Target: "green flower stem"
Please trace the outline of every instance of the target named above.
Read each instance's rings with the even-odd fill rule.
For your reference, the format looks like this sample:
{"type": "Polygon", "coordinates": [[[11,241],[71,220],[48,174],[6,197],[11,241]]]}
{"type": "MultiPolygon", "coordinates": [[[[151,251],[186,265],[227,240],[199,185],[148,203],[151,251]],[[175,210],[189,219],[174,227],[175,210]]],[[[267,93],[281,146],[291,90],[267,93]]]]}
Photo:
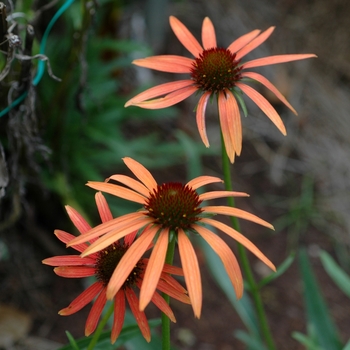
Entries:
{"type": "MultiPolygon", "coordinates": [[[[166,314],[162,313],[162,349],[165,350],[170,350],[171,346],[170,335],[170,320],[166,314]]],[[[176,241],[174,232],[170,232],[169,237],[170,235],[170,240],[166,256],[165,264],[166,263],[171,265],[173,262],[175,247],[175,243],[176,241]]],[[[168,294],[162,293],[163,297],[169,306],[170,302],[170,298],[168,294]]]]}
{"type": "Polygon", "coordinates": [[[87,350],[93,350],[98,341],[101,334],[108,320],[112,314],[114,309],[114,303],[111,303],[111,304],[108,310],[103,317],[96,330],[94,333],[93,337],[92,337],[88,347],[87,350]]]}
{"type": "MultiPolygon", "coordinates": [[[[247,281],[249,285],[249,289],[252,295],[254,302],[258,318],[263,336],[269,349],[270,350],[275,350],[276,348],[268,323],[262,300],[260,294],[259,288],[255,280],[247,255],[246,250],[240,243],[237,243],[238,247],[238,252],[244,273],[247,281]]],[[[230,163],[227,155],[222,135],[221,133],[222,149],[222,159],[225,188],[228,191],[233,191],[230,167],[230,163]]],[[[240,227],[238,219],[235,217],[230,217],[231,219],[232,226],[235,230],[240,231],[240,227]]],[[[231,207],[235,207],[234,197],[228,197],[228,203],[231,207]]]]}

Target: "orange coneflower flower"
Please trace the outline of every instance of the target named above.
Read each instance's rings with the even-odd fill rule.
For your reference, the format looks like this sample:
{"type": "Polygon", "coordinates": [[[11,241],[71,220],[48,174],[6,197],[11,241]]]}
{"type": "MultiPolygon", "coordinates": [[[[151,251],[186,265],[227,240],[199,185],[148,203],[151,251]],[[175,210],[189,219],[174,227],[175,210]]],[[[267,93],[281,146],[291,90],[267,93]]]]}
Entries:
{"type": "Polygon", "coordinates": [[[229,160],[233,163],[235,154],[240,155],[242,144],[242,131],[239,108],[237,101],[241,102],[241,92],[245,93],[272,121],[282,133],[286,135],[285,127],[279,115],[269,102],[259,93],[244,82],[251,80],[259,82],[271,91],[289,108],[296,114],[294,109],[272,83],[263,76],[255,72],[247,72],[246,69],[315,57],[315,54],[293,54],[269,56],[242,63],[241,59],[247,54],[259,46],[272,34],[274,26],[263,32],[256,30],[242,36],[231,43],[227,49],[217,46],[215,30],[213,25],[208,16],[203,20],[202,35],[203,48],[184,25],[177,18],[170,16],[170,25],[177,38],[194,57],[194,59],[172,55],[163,55],[133,60],[135,65],[160,71],[175,73],[187,73],[191,75],[189,79],[162,84],[147,90],[130,99],[125,105],[127,107],[132,105],[150,109],[157,109],[171,106],[185,99],[197,91],[201,94],[196,110],[196,121],[201,138],[206,147],[210,147],[205,126],[205,112],[209,98],[215,94],[217,94],[220,123],[226,150],[229,160]]]}
{"type": "MultiPolygon", "coordinates": [[[[125,236],[123,241],[117,240],[95,253],[83,258],[78,255],[56,256],[43,260],[44,265],[57,266],[54,271],[58,276],[69,278],[79,278],[95,276],[98,280],[80,294],[69,306],[59,311],[60,315],[66,316],[76,313],[97,297],[88,316],[85,327],[85,335],[88,336],[94,332],[96,328],[107,299],[106,294],[107,286],[116,267],[132,246],[137,232],[132,232],[125,236]]],[[[139,301],[134,289],[136,285],[139,289],[144,278],[145,270],[150,262],[146,258],[137,260],[128,274],[118,277],[120,288],[113,296],[114,306],[114,317],[111,335],[111,343],[115,342],[121,332],[124,321],[125,311],[125,298],[126,298],[143,336],[149,342],[151,338],[150,330],[145,313],[139,309],[139,301]]],[[[186,290],[169,274],[183,275],[182,269],[165,264],[162,268],[156,288],[174,298],[186,303],[190,303],[186,290]]],[[[86,221],[74,208],[67,206],[68,215],[82,236],[92,229],[86,221]]],[[[114,220],[103,195],[99,191],[96,195],[96,203],[102,222],[107,223],[114,220]]],[[[151,298],[152,302],[175,323],[175,318],[171,309],[162,297],[154,289],[151,298]]],[[[57,229],[54,234],[64,243],[70,242],[75,236],[57,229]]],[[[89,247],[87,243],[71,246],[80,253],[89,247]]],[[[151,241],[145,240],[146,250],[151,241]]],[[[83,240],[91,244],[94,240],[83,240]]],[[[147,237],[146,231],[143,238],[147,237]]]]}
{"type": "Polygon", "coordinates": [[[169,241],[174,234],[177,240],[185,281],[195,316],[200,317],[202,301],[202,291],[199,267],[196,255],[189,236],[196,233],[205,239],[222,260],[229,277],[234,287],[238,298],[243,295],[243,282],[241,272],[234,254],[225,242],[216,234],[206,227],[208,225],[224,232],[246,247],[268,266],[275,271],[274,266],[266,256],[251,242],[241,234],[232,228],[212,218],[216,214],[235,216],[272,228],[270,224],[254,215],[242,210],[226,206],[204,206],[202,201],[231,196],[249,196],[245,193],[226,191],[216,191],[198,194],[196,189],[207,184],[221,182],[220,178],[208,176],[200,176],[190,181],[185,185],[178,183],[167,183],[159,185],[147,169],[136,161],[130,158],[123,158],[125,163],[139,181],[124,175],[113,175],[107,181],[114,180],[128,187],[118,185],[106,182],[89,182],[87,186],[141,204],[143,209],[134,213],[130,213],[97,226],[83,235],[71,241],[68,245],[74,245],[100,237],[83,252],[82,256],[88,256],[104,249],[115,241],[135,230],[142,232],[124,255],[111,277],[107,289],[107,299],[113,298],[120,289],[124,281],[139,259],[147,249],[150,243],[155,241],[142,284],[140,292],[140,309],[143,310],[149,302],[157,285],[164,263],[169,241]]]}

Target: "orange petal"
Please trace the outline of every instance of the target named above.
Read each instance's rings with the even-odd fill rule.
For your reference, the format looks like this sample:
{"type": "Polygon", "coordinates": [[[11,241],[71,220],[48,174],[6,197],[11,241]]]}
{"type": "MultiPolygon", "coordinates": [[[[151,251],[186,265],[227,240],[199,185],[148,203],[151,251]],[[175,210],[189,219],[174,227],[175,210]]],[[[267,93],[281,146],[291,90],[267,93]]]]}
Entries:
{"type": "Polygon", "coordinates": [[[313,54],[287,54],[283,55],[277,55],[265,57],[253,60],[250,61],[243,64],[243,69],[252,68],[263,66],[276,64],[288,62],[305,59],[312,58],[317,58],[317,55],[313,54]]]}
{"type": "Polygon", "coordinates": [[[256,29],[240,37],[230,44],[228,48],[227,49],[233,53],[235,53],[240,50],[240,49],[246,45],[256,37],[261,31],[256,29]]]}
{"type": "Polygon", "coordinates": [[[81,257],[76,255],[65,255],[63,256],[56,256],[49,258],[43,260],[42,263],[46,265],[53,266],[72,266],[95,265],[95,259],[92,259],[88,257],[84,258],[81,257]]]}
{"type": "Polygon", "coordinates": [[[149,196],[150,192],[143,184],[136,180],[128,176],[118,174],[110,176],[107,180],[108,181],[113,180],[121,183],[129,187],[135,191],[138,192],[147,198],[149,196]]]}
{"type": "MultiPolygon", "coordinates": [[[[179,301],[186,304],[191,304],[190,298],[187,294],[186,290],[184,288],[180,285],[178,285],[176,289],[173,284],[168,283],[167,284],[168,280],[166,281],[162,279],[160,279],[158,283],[157,288],[158,290],[179,301]],[[180,290],[178,287],[182,287],[180,290]]],[[[175,280],[174,279],[174,284],[175,282],[179,283],[175,280]]]]}
{"type": "Polygon", "coordinates": [[[193,225],[193,227],[203,238],[210,246],[220,258],[235,290],[237,298],[240,299],[243,294],[243,280],[240,268],[236,258],[231,250],[227,244],[218,236],[209,230],[202,226],[197,225],[193,225]]]}
{"type": "Polygon", "coordinates": [[[95,194],[95,199],[96,203],[99,213],[102,222],[104,222],[109,221],[113,219],[113,216],[111,212],[107,202],[105,198],[100,191],[95,194]]]}
{"type": "Polygon", "coordinates": [[[164,264],[163,268],[163,272],[175,275],[183,276],[183,272],[182,268],[167,264],[164,264]]]}
{"type": "Polygon", "coordinates": [[[134,64],[141,67],[153,69],[159,71],[167,72],[172,73],[190,73],[191,69],[193,66],[193,59],[185,57],[173,55],[160,55],[158,56],[154,56],[141,59],[137,59],[132,62],[134,64]]]}
{"type": "Polygon", "coordinates": [[[122,286],[129,275],[144,253],[155,236],[159,228],[157,227],[151,227],[150,229],[144,230],[142,234],[138,237],[123,256],[117,266],[112,275],[107,287],[107,298],[111,299],[115,296],[118,291],[122,286]]]}
{"type": "Polygon", "coordinates": [[[133,103],[134,106],[136,106],[147,109],[160,109],[169,107],[174,105],[182,101],[193,94],[194,93],[198,90],[198,88],[194,86],[189,86],[173,92],[163,97],[156,99],[141,102],[137,103],[133,103]]]}
{"type": "Polygon", "coordinates": [[[126,157],[122,159],[126,165],[132,172],[148,189],[151,192],[157,188],[157,183],[151,173],[140,163],[133,159],[129,157],[126,157]]]}
{"type": "Polygon", "coordinates": [[[178,81],[170,82],[158,85],[149,89],[148,89],[137,95],[128,101],[126,102],[125,107],[127,107],[156,97],[163,96],[171,92],[179,90],[185,87],[192,86],[194,81],[190,80],[180,80],[178,81]]]}
{"type": "Polygon", "coordinates": [[[123,290],[120,290],[116,295],[114,299],[114,317],[113,324],[111,332],[111,343],[114,344],[118,337],[122,329],[124,321],[125,315],[125,295],[123,290]]]}
{"type": "Polygon", "coordinates": [[[274,85],[267,79],[263,76],[257,73],[253,72],[244,72],[240,74],[243,77],[249,77],[247,78],[253,79],[261,83],[262,84],[272,92],[273,92],[278,99],[283,103],[291,110],[293,111],[293,113],[297,115],[296,111],[290,104],[286,99],[274,85]]]}
{"type": "Polygon", "coordinates": [[[215,30],[213,25],[211,21],[207,16],[203,21],[202,30],[202,42],[205,50],[206,50],[217,47],[215,30]]]}
{"type": "Polygon", "coordinates": [[[65,207],[69,217],[75,226],[79,231],[82,235],[83,234],[85,233],[91,229],[91,227],[78,211],[72,207],[71,207],[67,205],[65,207]]]}
{"type": "Polygon", "coordinates": [[[249,194],[241,192],[225,191],[213,191],[209,192],[203,193],[199,195],[200,199],[200,200],[204,201],[218,198],[227,197],[232,197],[230,196],[239,197],[249,197],[249,194]]]}
{"type": "Polygon", "coordinates": [[[99,294],[99,295],[93,305],[88,316],[85,327],[85,336],[88,336],[92,334],[95,330],[104,307],[106,303],[106,294],[104,290],[99,294]]]}
{"type": "Polygon", "coordinates": [[[230,227],[216,220],[215,220],[208,218],[203,218],[200,222],[205,223],[217,228],[230,236],[249,250],[255,255],[263,262],[274,271],[276,271],[276,269],[274,265],[256,246],[242,234],[230,227]]]}
{"type": "Polygon", "coordinates": [[[185,280],[188,292],[191,302],[195,317],[200,318],[202,303],[202,290],[201,279],[198,261],[193,247],[190,240],[182,229],[178,229],[178,243],[181,262],[183,268],[185,280]]]}
{"type": "Polygon", "coordinates": [[[163,268],[165,261],[166,254],[168,246],[169,228],[164,228],[160,233],[149,260],[147,265],[140,292],[140,310],[143,311],[149,303],[155,291],[163,268]]]}
{"type": "Polygon", "coordinates": [[[192,34],[186,27],[186,26],[175,17],[174,16],[170,16],[170,25],[174,33],[178,39],[189,52],[195,57],[199,57],[199,54],[203,52],[203,49],[199,43],[192,34]]]}
{"type": "Polygon", "coordinates": [[[275,28],[276,27],[271,27],[269,28],[263,32],[261,34],[251,41],[241,49],[238,51],[235,59],[238,60],[243,57],[250,52],[259,46],[268,39],[270,35],[271,35],[275,28]]]}
{"type": "Polygon", "coordinates": [[[283,135],[286,135],[286,130],[283,122],[279,115],[273,107],[267,100],[266,98],[261,95],[261,94],[251,87],[245,84],[241,83],[236,83],[236,86],[240,88],[248,97],[252,99],[252,100],[266,115],[276,126],[280,131],[283,135]]]}
{"type": "Polygon", "coordinates": [[[100,191],[111,194],[124,199],[138,203],[143,204],[145,203],[145,197],[141,195],[133,190],[114,184],[104,182],[90,181],[86,184],[89,187],[94,189],[100,191]]]}
{"type": "Polygon", "coordinates": [[[176,320],[172,310],[169,305],[162,296],[155,292],[152,297],[152,302],[169,318],[172,322],[176,322],[176,320]]]}
{"type": "Polygon", "coordinates": [[[205,113],[207,105],[207,103],[211,94],[210,92],[206,92],[201,96],[197,106],[196,115],[196,120],[199,133],[203,142],[206,147],[209,147],[209,143],[206,131],[205,122],[205,113]]]}
{"type": "Polygon", "coordinates": [[[82,278],[92,276],[95,274],[95,267],[87,266],[59,266],[54,269],[54,271],[58,276],[68,278],[82,278]]]}
{"type": "Polygon", "coordinates": [[[205,185],[213,183],[217,183],[219,182],[223,183],[223,180],[219,179],[221,178],[210,176],[199,176],[189,181],[186,185],[194,190],[205,185]]]}
{"type": "Polygon", "coordinates": [[[243,219],[251,221],[271,229],[273,229],[273,226],[269,223],[255,215],[240,209],[226,206],[206,206],[202,208],[204,213],[205,212],[217,214],[233,216],[243,219]]]}

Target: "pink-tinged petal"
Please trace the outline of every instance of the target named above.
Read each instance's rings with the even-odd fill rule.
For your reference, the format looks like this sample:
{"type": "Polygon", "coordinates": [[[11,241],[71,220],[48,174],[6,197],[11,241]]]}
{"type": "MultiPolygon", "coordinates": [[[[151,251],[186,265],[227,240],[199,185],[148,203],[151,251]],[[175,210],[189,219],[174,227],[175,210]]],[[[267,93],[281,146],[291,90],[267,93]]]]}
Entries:
{"type": "Polygon", "coordinates": [[[150,258],[148,262],[140,291],[140,310],[143,311],[149,303],[156,289],[165,261],[166,254],[168,246],[169,232],[169,228],[164,228],[160,233],[156,243],[152,251],[150,258]]]}
{"type": "Polygon", "coordinates": [[[140,102],[146,101],[153,98],[163,96],[171,92],[173,92],[189,86],[193,86],[193,80],[180,80],[178,81],[170,82],[162,84],[156,86],[146,90],[139,94],[133,97],[133,98],[126,102],[125,107],[131,106],[136,104],[140,102]]]}
{"type": "Polygon", "coordinates": [[[107,298],[111,299],[115,296],[118,291],[122,286],[137,263],[139,261],[158,231],[158,227],[151,227],[143,232],[134,242],[123,256],[117,266],[112,275],[107,287],[107,298]]]}
{"type": "Polygon", "coordinates": [[[147,198],[150,194],[150,191],[143,184],[136,180],[128,176],[122,175],[116,174],[118,175],[113,175],[108,178],[107,181],[113,180],[121,183],[129,187],[135,191],[140,193],[142,195],[147,198]]]}
{"type": "Polygon", "coordinates": [[[182,22],[179,21],[176,17],[172,16],[170,16],[170,25],[174,33],[178,39],[189,52],[195,57],[199,57],[199,54],[203,52],[203,49],[199,43],[191,33],[182,22]]]}
{"type": "Polygon", "coordinates": [[[102,283],[98,282],[96,282],[90,286],[85,290],[76,298],[71,302],[69,306],[63,309],[58,312],[60,315],[65,316],[71,315],[77,312],[87,305],[88,304],[101,292],[104,287],[102,283]]]}
{"type": "Polygon", "coordinates": [[[95,275],[96,270],[95,267],[85,266],[62,266],[54,268],[54,271],[58,276],[68,278],[82,278],[91,276],[95,275]]]}
{"type": "Polygon", "coordinates": [[[274,271],[276,271],[276,269],[274,265],[256,246],[242,234],[230,227],[218,221],[209,218],[205,218],[200,222],[213,226],[232,237],[234,239],[241,244],[247,249],[250,251],[263,262],[274,271]]]}
{"type": "Polygon", "coordinates": [[[134,191],[124,187],[114,184],[104,182],[100,182],[90,181],[86,184],[89,187],[94,189],[100,191],[114,195],[121,198],[141,204],[145,204],[145,197],[134,191]]]}
{"type": "Polygon", "coordinates": [[[167,264],[164,264],[163,268],[163,272],[175,275],[183,276],[183,272],[182,268],[167,264]]]}
{"type": "Polygon", "coordinates": [[[218,107],[219,111],[220,125],[227,155],[231,163],[234,163],[235,154],[234,133],[234,129],[233,124],[231,118],[233,117],[229,113],[227,102],[227,98],[231,100],[234,98],[231,92],[229,93],[220,91],[218,95],[218,107]]]}
{"type": "Polygon", "coordinates": [[[271,35],[275,28],[276,27],[270,27],[248,43],[248,44],[238,51],[235,59],[238,60],[245,56],[247,54],[259,46],[268,39],[270,35],[271,35]]]}
{"type": "Polygon", "coordinates": [[[131,310],[135,318],[138,325],[143,336],[147,342],[150,342],[151,338],[150,328],[149,327],[145,313],[139,310],[139,302],[135,293],[131,288],[126,288],[125,293],[126,296],[131,310]]]}
{"type": "Polygon", "coordinates": [[[170,296],[170,297],[179,301],[186,304],[191,304],[190,297],[186,294],[186,290],[181,290],[175,289],[173,285],[170,284],[165,282],[164,280],[160,280],[157,287],[158,290],[170,296]]]}
{"type": "Polygon", "coordinates": [[[180,56],[172,55],[161,55],[157,56],[154,56],[141,59],[135,59],[132,63],[138,66],[155,70],[160,71],[172,73],[190,73],[194,60],[189,58],[180,56]]]}
{"type": "Polygon", "coordinates": [[[200,200],[204,201],[218,198],[229,197],[233,196],[234,197],[249,197],[249,194],[241,192],[225,191],[213,191],[209,192],[203,193],[199,195],[200,200]]]}
{"type": "Polygon", "coordinates": [[[271,120],[284,136],[286,135],[286,130],[283,122],[279,115],[273,107],[267,100],[266,98],[261,95],[261,94],[251,87],[245,84],[241,83],[237,83],[236,86],[240,88],[265,114],[271,120]]]}
{"type": "Polygon", "coordinates": [[[216,48],[217,46],[216,38],[215,29],[212,22],[211,21],[207,16],[203,21],[202,30],[202,42],[205,50],[211,49],[212,48],[216,48]]]}
{"type": "MultiPolygon", "coordinates": [[[[70,242],[77,237],[70,234],[64,231],[60,230],[55,230],[54,233],[58,239],[64,243],[66,243],[70,242]]],[[[80,252],[84,251],[88,246],[87,244],[83,243],[82,244],[72,245],[71,247],[80,252]]],[[[84,241],[86,241],[86,240],[84,236],[84,241]]],[[[79,237],[81,237],[80,235],[79,237]]]]}
{"type": "Polygon", "coordinates": [[[193,227],[202,237],[210,246],[220,258],[231,281],[236,293],[236,297],[239,299],[242,297],[244,288],[243,285],[243,280],[240,268],[236,258],[233,253],[229,247],[220,237],[213,233],[209,230],[202,226],[197,225],[193,225],[193,227]]]}
{"type": "Polygon", "coordinates": [[[188,292],[191,302],[195,317],[200,318],[201,313],[202,301],[202,290],[201,279],[198,261],[196,255],[195,251],[190,241],[185,232],[181,228],[178,231],[178,243],[181,262],[184,272],[184,276],[188,292]]]}
{"type": "Polygon", "coordinates": [[[175,317],[172,310],[163,297],[156,292],[155,292],[152,297],[152,302],[168,317],[171,321],[175,323],[176,321],[175,317]]]}
{"type": "Polygon", "coordinates": [[[266,227],[272,229],[274,229],[272,225],[264,220],[255,215],[240,209],[226,206],[207,206],[202,208],[204,213],[205,212],[217,214],[233,216],[243,219],[248,220],[266,227]]]}
{"type": "Polygon", "coordinates": [[[256,29],[240,37],[231,43],[227,49],[233,53],[235,53],[238,51],[246,45],[251,41],[258,35],[259,35],[261,31],[256,29]]]}
{"type": "Polygon", "coordinates": [[[134,106],[136,106],[147,109],[160,109],[169,107],[174,105],[182,101],[193,94],[194,93],[198,90],[198,88],[194,86],[189,86],[173,92],[163,97],[156,99],[141,102],[137,103],[133,103],[134,106]]]}
{"type": "Polygon", "coordinates": [[[213,183],[217,183],[219,182],[223,183],[223,180],[219,179],[221,178],[210,176],[199,176],[189,181],[186,185],[194,190],[205,185],[213,183]]]}
{"type": "Polygon", "coordinates": [[[123,290],[119,290],[114,299],[114,317],[113,324],[111,332],[111,343],[114,344],[118,337],[122,329],[124,321],[125,315],[125,295],[123,290]]]}
{"type": "Polygon", "coordinates": [[[317,58],[317,55],[313,54],[285,54],[283,55],[275,55],[261,58],[252,60],[245,63],[242,66],[243,69],[252,68],[263,66],[276,64],[289,62],[293,61],[306,59],[311,58],[317,58]]]}
{"type": "Polygon", "coordinates": [[[197,106],[196,115],[196,120],[199,133],[203,142],[206,147],[209,147],[209,143],[206,131],[205,120],[205,110],[206,112],[207,103],[211,94],[210,92],[205,92],[200,98],[200,99],[197,106]]]}
{"type": "Polygon", "coordinates": [[[90,335],[94,332],[96,328],[102,312],[104,307],[106,303],[106,294],[104,289],[99,295],[93,305],[88,316],[85,327],[85,336],[89,336],[90,335]]]}
{"type": "Polygon", "coordinates": [[[153,220],[145,217],[144,219],[139,221],[135,223],[132,223],[125,228],[109,232],[109,233],[101,237],[88,247],[88,248],[80,255],[84,257],[97,252],[106,248],[118,240],[131,233],[142,228],[146,225],[152,222],[153,220]]]}
{"type": "Polygon", "coordinates": [[[286,99],[274,85],[267,79],[263,76],[257,73],[253,72],[244,72],[240,74],[242,75],[240,76],[245,77],[252,79],[253,79],[259,82],[263,85],[273,93],[274,93],[277,98],[283,103],[296,115],[298,115],[296,111],[290,104],[286,99]]]}
{"type": "Polygon", "coordinates": [[[95,265],[95,259],[91,259],[90,257],[84,258],[79,257],[81,256],[73,255],[67,255],[63,256],[57,256],[49,258],[43,260],[42,263],[51,266],[76,266],[91,265],[95,265]]]}
{"type": "Polygon", "coordinates": [[[144,212],[140,211],[141,212],[135,212],[124,215],[109,221],[96,226],[87,233],[85,235],[81,235],[67,242],[67,247],[76,245],[91,239],[96,238],[109,232],[113,230],[124,229],[122,228],[128,227],[131,223],[135,222],[144,218],[144,212]]]}
{"type": "Polygon", "coordinates": [[[113,218],[113,216],[111,212],[107,202],[104,196],[99,192],[98,191],[95,195],[95,199],[99,214],[102,222],[106,222],[112,220],[113,218]]]}
{"type": "Polygon", "coordinates": [[[126,157],[122,159],[126,165],[131,171],[146,187],[151,192],[157,188],[157,183],[156,181],[150,172],[140,163],[133,159],[129,157],[126,157]]]}
{"type": "MultiPolygon", "coordinates": [[[[160,281],[161,281],[167,284],[171,287],[171,289],[181,292],[183,294],[187,294],[187,292],[185,288],[173,277],[167,273],[162,272],[160,281]]],[[[160,287],[157,286],[157,289],[160,289],[160,287]]]]}
{"type": "Polygon", "coordinates": [[[71,220],[80,233],[83,234],[90,230],[92,228],[91,227],[87,222],[81,215],[78,211],[71,207],[67,205],[65,208],[71,220]]]}

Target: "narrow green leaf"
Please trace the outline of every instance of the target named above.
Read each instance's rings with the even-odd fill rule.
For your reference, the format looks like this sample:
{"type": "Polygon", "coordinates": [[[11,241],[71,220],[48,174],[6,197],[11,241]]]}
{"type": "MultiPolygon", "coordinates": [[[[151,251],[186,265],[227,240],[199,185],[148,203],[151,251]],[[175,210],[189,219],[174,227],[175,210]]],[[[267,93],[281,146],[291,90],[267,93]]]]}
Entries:
{"type": "Polygon", "coordinates": [[[348,341],[342,350],[350,350],[350,338],[348,341]]]}
{"type": "Polygon", "coordinates": [[[71,349],[78,350],[80,349],[77,343],[72,335],[69,331],[66,331],[66,335],[69,341],[71,348],[71,349]]]}
{"type": "Polygon", "coordinates": [[[327,309],[327,307],[321,293],[309,261],[306,251],[304,249],[300,251],[299,257],[300,269],[304,286],[304,300],[306,308],[308,321],[314,328],[319,344],[323,349],[332,350],[339,350],[342,348],[336,328],[327,309]]]}
{"type": "Polygon", "coordinates": [[[340,267],[328,253],[324,251],[323,250],[320,254],[320,258],[324,268],[328,274],[341,291],[350,298],[350,278],[340,267]]]}
{"type": "Polygon", "coordinates": [[[239,330],[235,332],[235,334],[236,338],[240,340],[242,342],[247,346],[249,350],[264,350],[266,349],[265,345],[260,342],[262,341],[255,338],[252,338],[252,336],[246,332],[241,330],[239,330]]]}
{"type": "Polygon", "coordinates": [[[322,348],[321,348],[317,345],[314,342],[314,340],[307,336],[299,332],[293,332],[292,335],[292,337],[306,347],[307,350],[326,350],[322,348]]]}

